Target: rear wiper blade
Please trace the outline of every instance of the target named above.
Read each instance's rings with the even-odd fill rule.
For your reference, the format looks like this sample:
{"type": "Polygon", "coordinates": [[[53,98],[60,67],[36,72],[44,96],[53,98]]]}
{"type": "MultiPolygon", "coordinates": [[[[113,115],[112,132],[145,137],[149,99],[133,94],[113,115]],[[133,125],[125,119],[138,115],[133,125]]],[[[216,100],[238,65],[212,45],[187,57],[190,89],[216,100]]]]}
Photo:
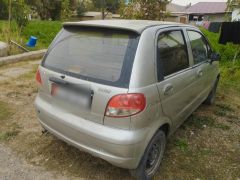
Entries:
{"type": "Polygon", "coordinates": [[[61,79],[54,77],[50,77],[49,80],[57,84],[68,85],[69,85],[69,83],[61,79]]]}

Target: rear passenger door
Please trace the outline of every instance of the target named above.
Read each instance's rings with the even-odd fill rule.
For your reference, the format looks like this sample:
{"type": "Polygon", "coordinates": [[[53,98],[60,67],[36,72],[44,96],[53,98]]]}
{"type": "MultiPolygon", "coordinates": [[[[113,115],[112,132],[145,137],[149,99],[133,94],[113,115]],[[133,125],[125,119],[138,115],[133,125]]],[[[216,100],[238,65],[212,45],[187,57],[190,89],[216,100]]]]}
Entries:
{"type": "Polygon", "coordinates": [[[191,48],[193,63],[193,68],[195,72],[195,84],[194,88],[196,92],[196,104],[200,104],[205,100],[209,93],[211,89],[213,83],[211,82],[214,82],[214,78],[216,78],[215,71],[213,70],[214,66],[210,62],[211,49],[207,41],[203,35],[199,32],[193,29],[189,29],[188,28],[187,33],[190,43],[191,48]]]}
{"type": "Polygon", "coordinates": [[[157,36],[157,44],[156,42],[157,50],[157,70],[158,82],[157,84],[159,92],[163,113],[172,120],[173,124],[177,127],[191,114],[193,110],[191,105],[196,95],[193,91],[193,85],[195,77],[195,71],[191,67],[188,54],[189,50],[185,38],[183,29],[179,28],[176,29],[161,30],[157,36]]]}

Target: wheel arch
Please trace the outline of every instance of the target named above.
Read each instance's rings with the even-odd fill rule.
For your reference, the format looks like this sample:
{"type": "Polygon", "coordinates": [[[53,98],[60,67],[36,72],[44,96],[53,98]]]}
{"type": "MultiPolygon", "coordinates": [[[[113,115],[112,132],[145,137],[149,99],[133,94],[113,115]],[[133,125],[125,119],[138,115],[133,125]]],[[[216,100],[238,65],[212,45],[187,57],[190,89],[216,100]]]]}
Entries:
{"type": "Polygon", "coordinates": [[[166,138],[171,135],[172,128],[170,127],[172,127],[172,123],[170,119],[166,117],[162,118],[160,119],[162,120],[157,121],[154,123],[149,127],[150,131],[149,131],[144,143],[142,147],[141,155],[139,157],[138,163],[136,164],[139,164],[144,154],[147,147],[151,140],[158,131],[161,130],[165,133],[166,137],[166,138]]]}

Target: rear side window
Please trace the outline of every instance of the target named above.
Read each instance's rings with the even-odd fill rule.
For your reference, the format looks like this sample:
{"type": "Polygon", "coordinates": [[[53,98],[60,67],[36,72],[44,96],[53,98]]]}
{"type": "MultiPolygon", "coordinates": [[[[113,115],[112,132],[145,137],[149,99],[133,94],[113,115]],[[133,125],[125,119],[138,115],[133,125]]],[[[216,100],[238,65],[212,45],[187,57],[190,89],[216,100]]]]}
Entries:
{"type": "Polygon", "coordinates": [[[158,44],[157,42],[158,50],[158,59],[160,66],[162,66],[163,75],[166,76],[174,73],[189,67],[189,63],[187,49],[185,41],[183,34],[181,30],[176,30],[174,31],[168,31],[160,34],[158,38],[158,44]]]}
{"type": "Polygon", "coordinates": [[[194,64],[197,64],[206,61],[208,59],[210,51],[210,47],[207,43],[205,37],[204,39],[203,35],[198,32],[194,31],[187,31],[190,40],[193,56],[194,64]]]}
{"type": "Polygon", "coordinates": [[[43,66],[65,74],[73,76],[87,80],[120,87],[127,87],[129,82],[131,69],[136,49],[138,35],[131,32],[119,31],[103,29],[79,29],[76,28],[72,29],[64,29],[61,34],[49,50],[49,51],[44,61],[43,66]]]}

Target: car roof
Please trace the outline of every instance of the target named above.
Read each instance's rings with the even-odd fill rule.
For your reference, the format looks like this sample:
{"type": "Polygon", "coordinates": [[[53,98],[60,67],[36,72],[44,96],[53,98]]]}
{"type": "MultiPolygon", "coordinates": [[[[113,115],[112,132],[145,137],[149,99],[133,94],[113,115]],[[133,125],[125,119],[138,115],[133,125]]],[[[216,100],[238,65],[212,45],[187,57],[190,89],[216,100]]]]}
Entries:
{"type": "Polygon", "coordinates": [[[133,31],[139,33],[141,33],[146,29],[150,27],[157,26],[185,26],[184,24],[172,22],[159,21],[141,20],[92,20],[90,21],[71,22],[67,22],[63,24],[64,27],[71,26],[77,26],[98,27],[116,29],[120,29],[133,31]]]}

